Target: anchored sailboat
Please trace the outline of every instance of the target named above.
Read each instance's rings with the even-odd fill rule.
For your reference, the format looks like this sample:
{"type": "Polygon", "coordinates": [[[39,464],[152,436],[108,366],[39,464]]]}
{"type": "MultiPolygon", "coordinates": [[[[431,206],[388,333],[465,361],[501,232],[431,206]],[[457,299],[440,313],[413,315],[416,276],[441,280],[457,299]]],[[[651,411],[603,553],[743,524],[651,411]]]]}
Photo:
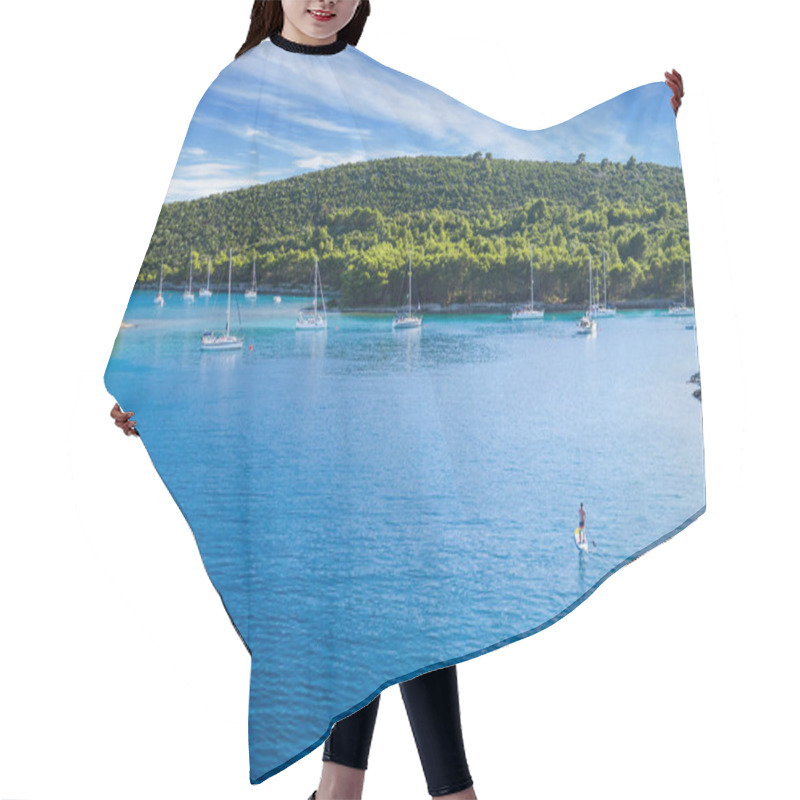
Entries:
{"type": "Polygon", "coordinates": [[[686,273],[685,259],[682,259],[683,269],[683,303],[673,303],[668,310],[669,315],[676,316],[691,316],[695,313],[693,307],[687,307],[686,273]]]}
{"type": "Polygon", "coordinates": [[[403,329],[420,328],[422,323],[422,316],[412,313],[411,297],[412,299],[412,282],[411,259],[411,248],[409,248],[409,267],[408,278],[409,282],[408,303],[407,310],[398,311],[392,324],[392,329],[403,329]]]}
{"type": "Polygon", "coordinates": [[[594,316],[593,288],[592,273],[592,262],[590,254],[589,259],[589,303],[587,311],[578,323],[578,333],[584,335],[592,335],[596,333],[596,322],[594,316]]]}
{"type": "Polygon", "coordinates": [[[603,254],[603,303],[596,306],[594,312],[595,317],[610,317],[615,316],[617,309],[613,307],[609,308],[607,304],[606,262],[606,252],[604,249],[603,254]]]}
{"type": "Polygon", "coordinates": [[[530,304],[517,307],[512,310],[511,319],[516,320],[543,319],[545,310],[534,308],[534,290],[533,267],[533,246],[531,243],[530,250],[531,257],[530,262],[530,304]]]}
{"type": "Polygon", "coordinates": [[[163,307],[164,303],[164,299],[162,294],[163,276],[163,261],[160,268],[159,289],[157,294],[153,301],[155,304],[163,307]]]}
{"type": "Polygon", "coordinates": [[[207,278],[207,282],[206,287],[200,290],[199,295],[201,297],[209,297],[213,295],[210,289],[211,265],[211,258],[209,255],[208,261],[207,278]]]}
{"type": "Polygon", "coordinates": [[[201,341],[201,349],[208,350],[226,350],[241,349],[243,345],[244,337],[237,337],[230,335],[230,317],[231,295],[232,265],[232,248],[229,252],[229,269],[228,292],[227,314],[225,332],[224,334],[220,333],[204,332],[201,341]]]}
{"type": "Polygon", "coordinates": [[[194,294],[192,291],[193,262],[193,254],[190,248],[189,278],[188,281],[188,286],[187,290],[183,293],[183,300],[187,302],[194,302],[195,298],[194,294]]]}
{"type": "Polygon", "coordinates": [[[327,316],[317,256],[315,255],[314,288],[313,310],[304,310],[299,313],[296,320],[296,330],[327,330],[327,316]],[[321,298],[322,308],[322,315],[318,311],[318,293],[321,298]]]}
{"type": "Polygon", "coordinates": [[[253,264],[252,284],[251,288],[245,291],[244,295],[246,299],[257,299],[256,267],[256,259],[254,255],[253,264]]]}

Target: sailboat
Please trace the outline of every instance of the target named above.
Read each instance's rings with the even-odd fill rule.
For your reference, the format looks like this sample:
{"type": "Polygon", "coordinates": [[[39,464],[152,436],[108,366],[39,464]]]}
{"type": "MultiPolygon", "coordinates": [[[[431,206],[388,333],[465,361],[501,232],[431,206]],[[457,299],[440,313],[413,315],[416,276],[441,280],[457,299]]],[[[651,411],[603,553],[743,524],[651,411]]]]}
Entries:
{"type": "Polygon", "coordinates": [[[516,320],[543,319],[544,315],[544,310],[534,308],[534,291],[533,268],[533,247],[531,244],[530,249],[531,256],[530,265],[530,304],[517,307],[512,310],[511,319],[516,320]]]}
{"type": "Polygon", "coordinates": [[[409,271],[408,276],[409,282],[408,303],[407,310],[398,311],[392,324],[392,329],[405,329],[420,328],[422,323],[422,317],[412,312],[411,300],[412,294],[411,248],[409,248],[409,271]]]}
{"type": "Polygon", "coordinates": [[[668,310],[668,314],[674,316],[691,316],[695,313],[693,307],[687,307],[686,273],[685,259],[682,259],[683,269],[683,304],[675,303],[671,304],[668,310]]]}
{"type": "Polygon", "coordinates": [[[211,265],[211,258],[209,255],[208,261],[207,278],[207,282],[206,287],[199,291],[199,297],[209,297],[213,295],[210,289],[211,265]]]}
{"type": "Polygon", "coordinates": [[[256,260],[254,255],[253,266],[252,284],[251,288],[245,291],[244,295],[246,299],[257,299],[256,269],[256,260]]]}
{"type": "Polygon", "coordinates": [[[163,307],[164,303],[164,299],[162,294],[163,276],[163,263],[162,261],[160,272],[159,285],[159,289],[157,294],[153,302],[157,305],[163,307]]]}
{"type": "Polygon", "coordinates": [[[327,316],[317,257],[315,253],[314,290],[313,311],[303,310],[298,314],[296,321],[296,330],[327,330],[327,316]],[[318,293],[321,298],[322,306],[322,314],[318,313],[318,293]]]}
{"type": "Polygon", "coordinates": [[[232,265],[232,248],[229,252],[229,271],[227,313],[225,333],[221,333],[203,332],[201,342],[201,349],[208,350],[228,350],[241,349],[243,345],[244,337],[236,337],[230,335],[230,317],[231,295],[232,265]]]}
{"type": "Polygon", "coordinates": [[[184,301],[189,302],[194,302],[195,298],[194,294],[192,291],[193,260],[193,255],[190,249],[189,279],[188,284],[188,289],[184,292],[183,297],[184,301]]]}
{"type": "Polygon", "coordinates": [[[590,254],[589,259],[589,305],[587,310],[583,317],[578,321],[578,333],[584,335],[594,335],[596,332],[596,322],[594,316],[593,290],[592,273],[592,261],[590,254]]]}
{"type": "Polygon", "coordinates": [[[607,304],[606,262],[606,252],[604,249],[603,254],[603,294],[604,298],[603,303],[596,306],[594,310],[594,316],[598,318],[601,317],[610,317],[615,316],[617,308],[609,308],[607,304]]]}

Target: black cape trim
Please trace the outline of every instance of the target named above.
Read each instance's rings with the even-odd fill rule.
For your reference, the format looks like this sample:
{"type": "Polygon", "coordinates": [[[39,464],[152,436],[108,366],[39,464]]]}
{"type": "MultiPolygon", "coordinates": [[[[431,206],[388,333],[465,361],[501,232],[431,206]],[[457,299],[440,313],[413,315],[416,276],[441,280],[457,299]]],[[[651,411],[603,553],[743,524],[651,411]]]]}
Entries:
{"type": "Polygon", "coordinates": [[[347,41],[343,39],[339,39],[332,43],[321,45],[313,45],[301,44],[290,40],[284,37],[280,33],[276,32],[270,36],[270,41],[277,46],[287,51],[313,55],[328,55],[340,52],[347,47],[347,41]]]}

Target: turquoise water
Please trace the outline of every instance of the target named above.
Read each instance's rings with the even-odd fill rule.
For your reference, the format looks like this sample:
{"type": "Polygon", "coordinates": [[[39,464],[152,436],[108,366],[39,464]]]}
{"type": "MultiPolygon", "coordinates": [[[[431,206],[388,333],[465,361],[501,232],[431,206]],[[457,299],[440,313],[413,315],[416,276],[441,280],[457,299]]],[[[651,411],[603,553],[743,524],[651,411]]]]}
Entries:
{"type": "Polygon", "coordinates": [[[693,321],[655,312],[627,312],[599,322],[595,338],[575,335],[578,314],[550,314],[542,321],[513,322],[501,315],[426,315],[421,330],[391,331],[391,316],[329,314],[328,332],[295,332],[294,318],[307,299],[236,298],[231,325],[246,335],[243,351],[211,353],[199,349],[202,331],[225,328],[225,296],[185,306],[179,293],[165,293],[166,307],[155,308],[152,293],[136,291],[124,319],[135,326],[120,331],[106,375],[106,386],[126,410],[132,410],[153,463],[192,527],[210,577],[253,655],[250,717],[251,779],[262,779],[311,749],[327,734],[329,723],[368,701],[383,687],[434,665],[452,663],[543,626],[570,607],[620,564],[683,524],[705,506],[701,410],[687,378],[699,370],[693,321]],[[579,502],[586,506],[588,537],[597,549],[581,556],[572,543],[579,502]]]}

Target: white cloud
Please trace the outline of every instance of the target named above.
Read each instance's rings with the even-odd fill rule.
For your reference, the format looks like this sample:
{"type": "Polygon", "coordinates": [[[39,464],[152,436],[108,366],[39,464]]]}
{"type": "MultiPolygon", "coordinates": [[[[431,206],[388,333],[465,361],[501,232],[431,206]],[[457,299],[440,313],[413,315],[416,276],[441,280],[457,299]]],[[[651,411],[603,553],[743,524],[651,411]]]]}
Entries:
{"type": "Polygon", "coordinates": [[[362,153],[353,154],[348,156],[336,153],[330,154],[317,154],[308,158],[295,160],[295,165],[302,171],[313,171],[336,166],[346,163],[355,163],[367,160],[362,153]]]}
{"type": "MultiPolygon", "coordinates": [[[[380,64],[354,48],[333,60],[296,57],[268,43],[229,65],[206,94],[193,122],[194,131],[171,184],[169,199],[196,197],[342,164],[403,155],[434,154],[462,155],[478,150],[491,151],[496,158],[572,161],[583,151],[592,159],[607,156],[615,160],[648,151],[662,152],[662,140],[655,136],[647,143],[635,140],[640,127],[627,117],[626,102],[606,102],[568,121],[534,132],[502,124],[423,82],[380,64]],[[242,141],[248,144],[248,155],[240,154],[242,141]],[[201,164],[191,164],[197,158],[209,158],[201,164]]],[[[651,113],[642,105],[638,113],[651,113]]]]}
{"type": "Polygon", "coordinates": [[[166,202],[195,199],[224,191],[228,191],[247,187],[252,185],[258,181],[249,170],[244,175],[239,165],[235,165],[216,162],[205,162],[200,164],[182,165],[176,169],[168,189],[166,202]]]}

